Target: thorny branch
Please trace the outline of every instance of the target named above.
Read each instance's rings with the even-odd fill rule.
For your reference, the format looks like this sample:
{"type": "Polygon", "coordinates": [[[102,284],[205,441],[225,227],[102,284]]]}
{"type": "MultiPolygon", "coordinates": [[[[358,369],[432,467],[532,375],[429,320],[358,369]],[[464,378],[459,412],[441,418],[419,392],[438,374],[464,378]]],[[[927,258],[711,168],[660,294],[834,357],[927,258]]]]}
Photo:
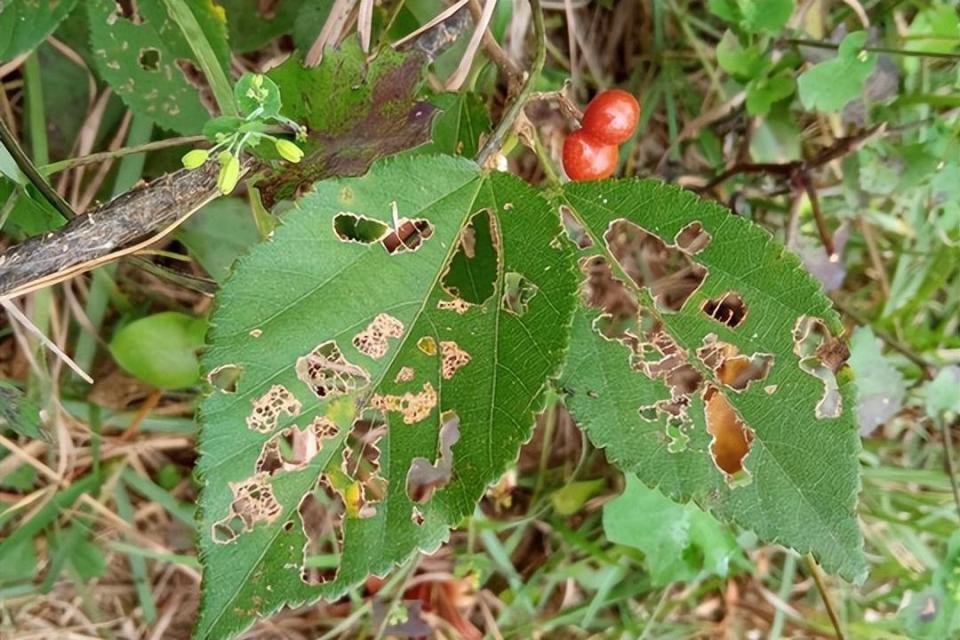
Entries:
{"type": "MultiPolygon", "coordinates": [[[[179,170],[161,177],[146,185],[137,187],[90,211],[75,217],[58,230],[39,236],[32,237],[0,254],[0,299],[10,299],[68,279],[106,263],[142,250],[170,233],[202,206],[219,196],[216,180],[217,162],[210,160],[207,165],[193,171],[179,170]]],[[[397,49],[419,53],[420,63],[427,64],[452,45],[472,23],[470,12],[465,7],[426,27],[397,45],[397,49]]],[[[337,162],[338,148],[331,148],[315,159],[315,171],[304,171],[305,167],[297,167],[306,180],[310,182],[325,177],[366,168],[337,162]]],[[[398,148],[423,143],[422,134],[429,136],[429,121],[423,128],[402,139],[391,140],[398,148]]],[[[269,180],[270,168],[252,159],[246,159],[242,171],[244,175],[262,171],[269,180]]],[[[364,142],[352,135],[339,146],[350,146],[364,142]]],[[[36,178],[45,184],[38,172],[36,178]]],[[[26,164],[36,172],[27,159],[26,164]]]]}

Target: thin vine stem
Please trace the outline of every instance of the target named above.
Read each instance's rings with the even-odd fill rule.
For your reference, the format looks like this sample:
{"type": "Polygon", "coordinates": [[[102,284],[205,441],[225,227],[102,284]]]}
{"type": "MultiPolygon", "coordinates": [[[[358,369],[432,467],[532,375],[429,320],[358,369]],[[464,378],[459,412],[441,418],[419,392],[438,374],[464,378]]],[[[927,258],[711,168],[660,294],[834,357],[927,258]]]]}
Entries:
{"type": "MultiPolygon", "coordinates": [[[[935,52],[929,52],[881,47],[863,47],[863,50],[872,53],[882,53],[890,55],[913,57],[922,57],[953,60],[960,60],[960,55],[956,54],[935,52]]],[[[839,49],[839,45],[834,43],[802,39],[785,39],[780,42],[792,45],[824,49],[830,49],[835,50],[839,49]]]]}
{"type": "Polygon", "coordinates": [[[829,594],[822,572],[816,562],[812,555],[808,553],[804,556],[805,562],[814,580],[821,597],[838,640],[845,640],[845,636],[843,632],[839,618],[833,602],[829,594]]]}
{"type": "Polygon", "coordinates": [[[532,94],[534,85],[544,66],[546,54],[546,42],[544,18],[540,0],[530,0],[533,19],[536,44],[536,50],[533,63],[522,88],[507,110],[494,132],[477,155],[476,160],[479,165],[484,166],[491,156],[501,148],[512,130],[525,105],[532,94]]]}
{"type": "Polygon", "coordinates": [[[179,146],[196,144],[207,141],[207,137],[198,135],[170,138],[129,147],[125,147],[111,151],[100,152],[56,162],[41,166],[37,170],[43,175],[50,175],[81,166],[103,162],[139,153],[144,153],[179,146]]]}

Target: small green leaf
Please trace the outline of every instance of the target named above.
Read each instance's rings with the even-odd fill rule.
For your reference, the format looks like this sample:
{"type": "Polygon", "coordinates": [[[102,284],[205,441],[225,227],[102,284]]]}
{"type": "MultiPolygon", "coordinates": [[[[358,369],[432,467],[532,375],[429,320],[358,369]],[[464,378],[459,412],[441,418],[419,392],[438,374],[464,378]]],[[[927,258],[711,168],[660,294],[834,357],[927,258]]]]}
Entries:
{"type": "Polygon", "coordinates": [[[203,346],[207,323],[206,318],[197,318],[176,312],[163,312],[134,321],[120,329],[111,340],[110,351],[117,363],[127,372],[148,383],[163,389],[174,389],[186,387],[196,384],[199,378],[199,364],[197,352],[203,346]]]}
{"type": "Polygon", "coordinates": [[[0,428],[8,427],[17,433],[30,438],[41,438],[39,409],[35,403],[25,397],[22,391],[16,387],[0,380],[0,428]]]}
{"type": "Polygon", "coordinates": [[[239,256],[246,254],[259,240],[257,229],[248,204],[241,199],[235,198],[219,198],[206,205],[199,211],[191,216],[181,228],[177,235],[178,240],[183,243],[208,274],[218,282],[223,282],[229,274],[233,264],[239,256]]]}
{"type": "Polygon", "coordinates": [[[210,119],[203,124],[202,134],[213,142],[220,142],[220,137],[225,136],[230,136],[240,131],[245,122],[242,118],[235,116],[220,116],[210,119]]]}
{"type": "Polygon", "coordinates": [[[901,410],[906,397],[906,387],[904,377],[883,353],[881,341],[876,337],[870,327],[858,327],[854,331],[850,341],[850,354],[849,364],[855,373],[858,393],[858,420],[861,432],[866,436],[901,410]]]}
{"type": "Polygon", "coordinates": [[[601,492],[607,484],[603,478],[594,480],[570,482],[550,495],[551,504],[556,512],[562,516],[569,516],[574,514],[582,508],[586,502],[601,492]]]}
{"type": "Polygon", "coordinates": [[[957,391],[960,387],[960,367],[954,365],[944,367],[940,370],[935,378],[925,386],[923,392],[927,414],[932,417],[941,417],[947,413],[960,414],[960,395],[957,391]]]}
{"type": "Polygon", "coordinates": [[[261,74],[245,73],[236,83],[234,89],[236,103],[242,114],[247,115],[259,110],[260,118],[267,118],[279,115],[281,108],[281,98],[279,89],[275,83],[267,77],[261,74]]]}
{"type": "Polygon", "coordinates": [[[774,103],[778,102],[792,95],[795,87],[794,79],[789,71],[784,71],[776,75],[769,77],[762,76],[747,84],[747,97],[746,104],[748,111],[751,115],[767,115],[774,103]]]}
{"type": "Polygon", "coordinates": [[[876,66],[877,56],[863,50],[867,37],[866,31],[857,31],[847,35],[839,46],[838,55],[815,65],[799,76],[797,82],[800,100],[806,109],[822,111],[839,111],[849,102],[860,95],[868,78],[876,66]]]}
{"type": "Polygon", "coordinates": [[[755,78],[769,66],[769,62],[763,51],[757,46],[742,47],[737,36],[731,31],[727,30],[716,47],[717,61],[721,68],[736,77],[743,79],[755,78]]]}
{"type": "Polygon", "coordinates": [[[771,33],[779,32],[786,24],[794,10],[794,0],[710,0],[709,5],[710,11],[727,22],[738,25],[747,32],[756,33],[764,32],[771,33]]]}
{"type": "Polygon", "coordinates": [[[673,582],[693,580],[702,572],[726,578],[730,561],[740,550],[730,531],[715,519],[692,504],[678,504],[655,490],[648,488],[634,474],[626,473],[626,486],[622,495],[603,506],[603,526],[606,537],[612,542],[636,548],[644,553],[654,586],[661,587],[673,582]]]}

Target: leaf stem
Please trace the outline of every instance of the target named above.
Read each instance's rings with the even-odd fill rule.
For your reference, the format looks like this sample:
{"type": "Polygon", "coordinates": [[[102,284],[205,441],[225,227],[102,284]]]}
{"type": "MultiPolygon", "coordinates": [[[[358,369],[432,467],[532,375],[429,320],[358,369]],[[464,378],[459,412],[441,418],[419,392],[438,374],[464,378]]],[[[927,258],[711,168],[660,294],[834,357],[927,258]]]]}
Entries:
{"type": "Polygon", "coordinates": [[[838,640],[845,640],[845,636],[842,630],[839,618],[834,605],[828,591],[821,571],[812,555],[808,553],[804,556],[805,562],[814,580],[821,597],[824,604],[838,640]]]}
{"type": "Polygon", "coordinates": [[[165,0],[170,15],[180,28],[184,36],[197,58],[199,64],[211,88],[221,114],[233,116],[238,115],[233,96],[232,85],[220,64],[214,51],[195,16],[183,0],[165,0]]]}
{"type": "MultiPolygon", "coordinates": [[[[882,53],[892,55],[914,57],[923,57],[953,60],[960,60],[960,55],[956,54],[935,52],[929,52],[881,47],[863,47],[863,51],[874,53],[882,53]]],[[[839,50],[839,45],[834,43],[802,39],[791,39],[783,39],[780,43],[813,48],[839,50]]]]}
{"type": "Polygon", "coordinates": [[[540,0],[530,0],[533,19],[536,44],[536,51],[533,63],[522,88],[507,110],[494,132],[477,155],[476,160],[479,165],[484,166],[493,154],[499,150],[512,130],[516,121],[530,97],[536,80],[539,76],[544,66],[546,51],[546,44],[544,18],[540,0]]]}
{"type": "Polygon", "coordinates": [[[140,153],[144,153],[184,145],[190,145],[206,141],[206,137],[198,135],[172,138],[151,142],[140,145],[120,148],[115,150],[95,153],[44,165],[38,168],[39,172],[43,175],[50,175],[80,166],[102,162],[140,153]]]}

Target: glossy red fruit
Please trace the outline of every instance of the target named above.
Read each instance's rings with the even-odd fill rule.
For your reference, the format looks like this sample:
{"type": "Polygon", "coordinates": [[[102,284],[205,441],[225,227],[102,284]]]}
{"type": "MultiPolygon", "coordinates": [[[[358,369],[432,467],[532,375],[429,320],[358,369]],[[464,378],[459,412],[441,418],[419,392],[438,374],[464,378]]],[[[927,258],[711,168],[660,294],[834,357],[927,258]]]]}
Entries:
{"type": "Polygon", "coordinates": [[[599,141],[607,144],[618,145],[627,141],[633,134],[638,124],[640,113],[640,105],[636,98],[628,92],[617,89],[605,91],[599,94],[590,102],[585,111],[582,121],[582,128],[599,141]]]}
{"type": "Polygon", "coordinates": [[[587,181],[600,180],[611,176],[615,171],[619,157],[618,149],[616,145],[605,144],[597,140],[582,128],[570,134],[565,140],[563,148],[563,167],[568,177],[575,181],[587,181]]]}

